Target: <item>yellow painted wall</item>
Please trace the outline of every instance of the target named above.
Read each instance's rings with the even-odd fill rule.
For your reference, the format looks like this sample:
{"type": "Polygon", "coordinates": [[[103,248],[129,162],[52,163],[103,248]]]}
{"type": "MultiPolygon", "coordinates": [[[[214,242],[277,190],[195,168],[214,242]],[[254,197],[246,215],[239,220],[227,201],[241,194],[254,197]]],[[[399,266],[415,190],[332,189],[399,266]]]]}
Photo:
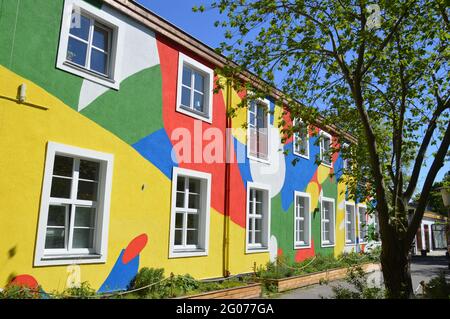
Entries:
{"type": "MultiPolygon", "coordinates": [[[[27,83],[27,102],[47,106],[49,110],[43,110],[0,98],[0,147],[2,154],[0,158],[0,235],[0,287],[4,286],[12,277],[21,274],[33,275],[47,292],[64,289],[68,275],[67,266],[35,267],[33,265],[47,142],[52,141],[88,149],[114,154],[114,164],[110,216],[108,248],[108,256],[106,264],[81,265],[81,281],[88,281],[93,288],[99,288],[110,272],[120,253],[132,239],[145,232],[150,240],[140,255],[140,267],[164,267],[167,275],[171,272],[180,274],[189,273],[196,278],[220,277],[222,273],[223,255],[223,216],[211,208],[211,222],[209,246],[209,256],[168,259],[169,241],[170,207],[171,181],[153,165],[142,157],[130,146],[94,122],[75,111],[38,86],[0,66],[0,96],[16,97],[18,85],[27,83]]],[[[231,266],[232,273],[252,271],[253,263],[264,264],[268,259],[268,253],[245,255],[245,230],[231,222],[231,255],[233,259],[231,266]]]]}

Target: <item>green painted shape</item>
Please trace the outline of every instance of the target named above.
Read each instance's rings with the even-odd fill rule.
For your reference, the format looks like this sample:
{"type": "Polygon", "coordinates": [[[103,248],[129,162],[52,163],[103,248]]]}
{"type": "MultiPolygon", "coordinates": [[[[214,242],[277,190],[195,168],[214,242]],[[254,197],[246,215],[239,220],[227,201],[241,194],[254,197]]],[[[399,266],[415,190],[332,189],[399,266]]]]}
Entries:
{"type": "Polygon", "coordinates": [[[83,0],[86,2],[90,4],[95,7],[100,9],[102,6],[102,1],[100,0],[83,0]]]}
{"type": "Polygon", "coordinates": [[[80,113],[86,116],[116,135],[126,142],[132,144],[138,141],[142,138],[163,127],[162,110],[162,84],[161,67],[158,65],[153,67],[145,69],[129,77],[121,82],[120,91],[109,90],[95,100],[81,111],[80,113]]]}
{"type": "Polygon", "coordinates": [[[21,76],[37,84],[72,108],[77,109],[82,80],[81,78],[56,69],[56,63],[64,0],[0,0],[0,64],[21,76]],[[37,30],[46,36],[34,36],[37,30]]]}
{"type": "Polygon", "coordinates": [[[294,233],[294,226],[293,203],[286,212],[282,210],[281,192],[278,195],[271,199],[271,234],[277,238],[277,244],[279,249],[282,249],[284,258],[285,256],[289,261],[293,261],[295,257],[295,250],[293,249],[294,241],[293,235],[294,233]]]}

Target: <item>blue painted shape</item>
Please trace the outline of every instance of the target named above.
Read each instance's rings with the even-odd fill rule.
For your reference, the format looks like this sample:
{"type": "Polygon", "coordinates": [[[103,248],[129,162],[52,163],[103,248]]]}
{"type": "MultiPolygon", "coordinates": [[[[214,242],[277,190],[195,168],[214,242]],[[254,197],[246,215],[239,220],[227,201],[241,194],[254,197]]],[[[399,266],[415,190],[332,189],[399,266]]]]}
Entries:
{"type": "Polygon", "coordinates": [[[132,145],[143,157],[149,161],[154,165],[164,174],[170,179],[172,175],[172,168],[178,166],[179,163],[173,162],[171,155],[172,150],[173,146],[164,128],[163,128],[143,138],[137,142],[132,145]]]}
{"type": "Polygon", "coordinates": [[[123,264],[122,259],[125,249],[123,249],[120,254],[117,260],[110,273],[100,288],[99,287],[98,293],[104,293],[118,291],[122,291],[128,289],[131,282],[134,278],[138,272],[139,264],[139,255],[138,255],[126,264],[123,264]]]}
{"type": "Polygon", "coordinates": [[[316,156],[320,151],[319,147],[316,143],[317,137],[310,137],[309,141],[310,151],[310,158],[309,160],[292,153],[292,142],[285,145],[284,148],[290,150],[286,156],[286,167],[285,180],[281,192],[281,201],[282,209],[286,212],[293,202],[293,195],[294,191],[305,191],[307,186],[313,177],[318,167],[315,162],[316,156]],[[297,164],[296,162],[295,167],[292,163],[294,159],[298,159],[297,164]]]}
{"type": "Polygon", "coordinates": [[[247,146],[241,143],[234,137],[233,136],[234,142],[234,148],[236,156],[237,159],[241,177],[245,186],[246,186],[247,182],[252,182],[253,180],[251,175],[250,164],[249,160],[247,156],[247,146]],[[245,152],[244,154],[239,154],[238,151],[238,147],[240,151],[245,152]]]}

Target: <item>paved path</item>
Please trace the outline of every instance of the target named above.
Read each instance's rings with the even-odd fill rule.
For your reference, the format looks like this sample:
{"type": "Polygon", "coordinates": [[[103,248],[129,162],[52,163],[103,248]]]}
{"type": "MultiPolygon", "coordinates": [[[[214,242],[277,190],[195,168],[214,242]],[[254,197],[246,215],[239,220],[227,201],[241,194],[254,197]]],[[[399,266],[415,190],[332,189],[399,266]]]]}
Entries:
{"type": "MultiPolygon", "coordinates": [[[[445,271],[447,280],[450,280],[450,270],[448,270],[448,261],[445,256],[441,256],[413,257],[411,268],[412,281],[414,289],[418,287],[421,281],[427,282],[432,278],[438,275],[440,271],[445,271]]],[[[310,299],[331,298],[333,294],[331,287],[339,285],[346,287],[350,287],[344,280],[330,282],[328,285],[315,285],[297,289],[281,294],[276,298],[287,299],[310,299]]],[[[374,281],[376,285],[380,285],[382,282],[382,275],[381,271],[377,271],[369,274],[369,282],[374,281]]],[[[420,287],[418,292],[421,292],[420,287]]]]}

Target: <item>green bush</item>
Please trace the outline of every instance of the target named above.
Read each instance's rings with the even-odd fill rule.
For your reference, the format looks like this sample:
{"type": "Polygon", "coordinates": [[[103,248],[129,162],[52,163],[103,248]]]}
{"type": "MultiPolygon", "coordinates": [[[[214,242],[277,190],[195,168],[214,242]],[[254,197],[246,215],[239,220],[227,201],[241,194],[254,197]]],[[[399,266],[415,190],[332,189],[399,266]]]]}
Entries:
{"type": "Polygon", "coordinates": [[[68,288],[64,290],[61,292],[54,292],[50,295],[56,299],[80,299],[97,298],[100,296],[96,293],[95,289],[91,288],[89,283],[87,282],[82,282],[79,287],[74,287],[68,288]]]}
{"type": "Polygon", "coordinates": [[[373,279],[370,286],[368,279],[368,274],[366,274],[360,266],[355,266],[357,267],[352,267],[348,270],[345,281],[351,286],[351,288],[347,288],[340,285],[331,288],[334,294],[333,299],[385,299],[385,293],[384,289],[376,286],[373,279]]]}
{"type": "Polygon", "coordinates": [[[36,289],[32,289],[30,288],[12,284],[11,284],[7,286],[1,291],[0,292],[0,299],[39,299],[40,297],[40,293],[39,295],[40,288],[36,289]]]}
{"type": "Polygon", "coordinates": [[[156,284],[164,279],[164,268],[149,268],[145,267],[140,269],[138,273],[132,282],[131,287],[133,290],[145,287],[150,285],[154,285],[137,291],[136,290],[136,294],[140,297],[156,297],[160,294],[161,286],[162,285],[156,284]]]}
{"type": "Polygon", "coordinates": [[[424,298],[429,299],[450,299],[450,283],[446,282],[445,274],[442,270],[438,276],[432,279],[426,284],[424,286],[424,298]]]}

